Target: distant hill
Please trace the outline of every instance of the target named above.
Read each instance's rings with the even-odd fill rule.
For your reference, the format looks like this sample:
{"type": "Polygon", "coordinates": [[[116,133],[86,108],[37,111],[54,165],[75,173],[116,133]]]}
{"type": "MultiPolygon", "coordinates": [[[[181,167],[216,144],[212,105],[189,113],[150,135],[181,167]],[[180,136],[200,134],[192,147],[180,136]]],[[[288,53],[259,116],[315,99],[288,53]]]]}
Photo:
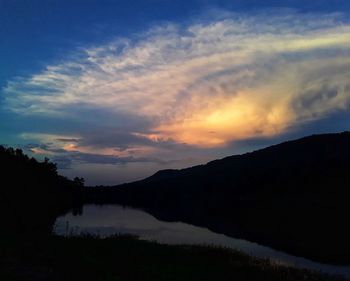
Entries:
{"type": "Polygon", "coordinates": [[[207,227],[215,231],[238,237],[242,237],[278,248],[292,253],[330,262],[350,263],[350,231],[347,225],[350,209],[350,132],[335,134],[314,135],[241,155],[231,156],[202,165],[180,170],[168,170],[160,171],[148,178],[133,183],[112,187],[86,189],[86,202],[103,203],[122,203],[144,208],[160,218],[167,220],[179,220],[207,227]]]}

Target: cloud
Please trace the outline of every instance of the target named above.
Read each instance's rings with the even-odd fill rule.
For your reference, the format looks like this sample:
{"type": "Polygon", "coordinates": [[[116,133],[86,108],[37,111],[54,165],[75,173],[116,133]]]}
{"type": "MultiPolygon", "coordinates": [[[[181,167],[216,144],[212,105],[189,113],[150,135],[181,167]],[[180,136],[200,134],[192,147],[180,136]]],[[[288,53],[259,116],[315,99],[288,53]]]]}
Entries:
{"type": "Polygon", "coordinates": [[[77,151],[72,151],[61,155],[57,155],[52,158],[52,161],[58,164],[59,168],[71,168],[72,164],[80,164],[84,163],[95,164],[108,164],[115,165],[119,164],[136,163],[154,163],[163,164],[168,162],[163,160],[152,157],[134,157],[130,156],[126,157],[119,157],[112,155],[104,155],[100,154],[84,153],[77,151]]]}
{"type": "MultiPolygon", "coordinates": [[[[340,14],[303,14],[282,10],[274,15],[261,13],[252,15],[241,15],[230,13],[208,20],[197,19],[194,23],[185,25],[169,24],[153,28],[133,38],[120,38],[99,46],[83,48],[74,59],[68,58],[60,63],[48,66],[41,72],[25,78],[14,79],[3,89],[5,107],[19,114],[27,116],[40,115],[70,119],[90,120],[93,116],[78,114],[83,110],[87,112],[96,110],[109,112],[111,116],[106,122],[110,123],[114,121],[119,124],[108,131],[100,119],[100,124],[94,124],[91,132],[81,131],[74,137],[60,136],[55,139],[66,144],[65,149],[69,149],[68,142],[61,139],[73,138],[71,149],[90,154],[95,149],[123,149],[130,152],[135,149],[146,157],[154,153],[155,147],[177,144],[203,148],[224,146],[232,142],[246,139],[273,136],[286,132],[292,126],[316,120],[334,112],[348,109],[350,97],[350,24],[343,22],[340,14]],[[143,124],[138,126],[136,120],[144,120],[143,124]]],[[[129,157],[128,152],[122,156],[129,157]]]]}
{"type": "Polygon", "coordinates": [[[165,164],[173,162],[174,160],[167,161],[159,159],[155,157],[145,157],[123,156],[119,156],[115,154],[105,154],[87,153],[70,149],[65,149],[57,148],[54,144],[50,143],[46,144],[40,143],[30,143],[23,146],[26,151],[28,151],[37,156],[51,156],[50,160],[58,165],[58,168],[63,169],[67,169],[71,168],[75,164],[108,164],[113,165],[133,163],[150,163],[165,164]]]}
{"type": "Polygon", "coordinates": [[[57,138],[56,140],[60,142],[79,142],[79,139],[71,138],[57,138]]]}

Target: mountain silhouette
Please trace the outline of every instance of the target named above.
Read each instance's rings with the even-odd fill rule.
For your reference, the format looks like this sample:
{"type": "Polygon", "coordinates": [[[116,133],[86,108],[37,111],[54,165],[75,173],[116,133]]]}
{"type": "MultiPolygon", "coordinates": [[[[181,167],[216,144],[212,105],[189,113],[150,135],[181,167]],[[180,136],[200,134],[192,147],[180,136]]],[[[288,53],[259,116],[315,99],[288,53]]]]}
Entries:
{"type": "Polygon", "coordinates": [[[350,132],[334,134],[315,135],[283,143],[241,155],[231,156],[202,165],[179,170],[162,170],[143,180],[113,187],[85,188],[85,202],[90,203],[121,203],[143,208],[161,219],[171,221],[182,221],[207,227],[214,231],[263,243],[294,254],[306,256],[313,259],[337,263],[350,263],[350,231],[347,226],[350,209],[350,132]]]}

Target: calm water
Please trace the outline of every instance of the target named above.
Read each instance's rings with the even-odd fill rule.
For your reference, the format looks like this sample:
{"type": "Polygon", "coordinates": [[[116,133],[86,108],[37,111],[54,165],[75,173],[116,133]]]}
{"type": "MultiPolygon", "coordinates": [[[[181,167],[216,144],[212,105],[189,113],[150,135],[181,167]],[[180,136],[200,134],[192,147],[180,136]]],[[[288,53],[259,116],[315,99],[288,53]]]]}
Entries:
{"type": "Polygon", "coordinates": [[[350,277],[350,266],[336,266],[323,264],[311,261],[304,258],[294,256],[254,243],[245,240],[232,238],[225,235],[213,232],[207,229],[180,222],[165,222],[159,220],[142,210],[116,205],[106,205],[102,206],[90,205],[85,205],[82,216],[75,216],[68,214],[57,219],[55,227],[55,232],[60,235],[68,235],[84,233],[97,234],[103,236],[107,236],[113,234],[131,234],[138,235],[140,239],[151,240],[166,244],[201,244],[221,246],[237,249],[249,254],[259,257],[268,258],[280,264],[321,271],[332,274],[341,274],[350,277]]]}

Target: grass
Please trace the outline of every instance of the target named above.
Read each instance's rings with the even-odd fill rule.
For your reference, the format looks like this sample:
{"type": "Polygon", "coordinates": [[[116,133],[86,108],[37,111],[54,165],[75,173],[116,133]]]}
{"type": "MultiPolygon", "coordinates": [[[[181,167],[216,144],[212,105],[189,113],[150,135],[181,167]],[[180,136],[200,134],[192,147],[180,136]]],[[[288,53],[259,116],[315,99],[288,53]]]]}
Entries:
{"type": "Polygon", "coordinates": [[[162,245],[152,242],[143,241],[129,236],[117,236],[101,239],[97,237],[88,236],[68,237],[51,236],[44,238],[27,239],[23,238],[20,243],[5,243],[0,244],[3,250],[0,255],[1,261],[0,280],[8,281],[21,280],[29,281],[33,280],[72,281],[80,280],[89,281],[163,281],[197,281],[210,280],[219,281],[227,280],[272,281],[276,280],[294,281],[311,280],[316,281],[339,280],[343,279],[320,274],[314,272],[281,266],[271,263],[267,260],[254,258],[237,251],[221,248],[216,248],[204,246],[178,246],[162,245]]]}

